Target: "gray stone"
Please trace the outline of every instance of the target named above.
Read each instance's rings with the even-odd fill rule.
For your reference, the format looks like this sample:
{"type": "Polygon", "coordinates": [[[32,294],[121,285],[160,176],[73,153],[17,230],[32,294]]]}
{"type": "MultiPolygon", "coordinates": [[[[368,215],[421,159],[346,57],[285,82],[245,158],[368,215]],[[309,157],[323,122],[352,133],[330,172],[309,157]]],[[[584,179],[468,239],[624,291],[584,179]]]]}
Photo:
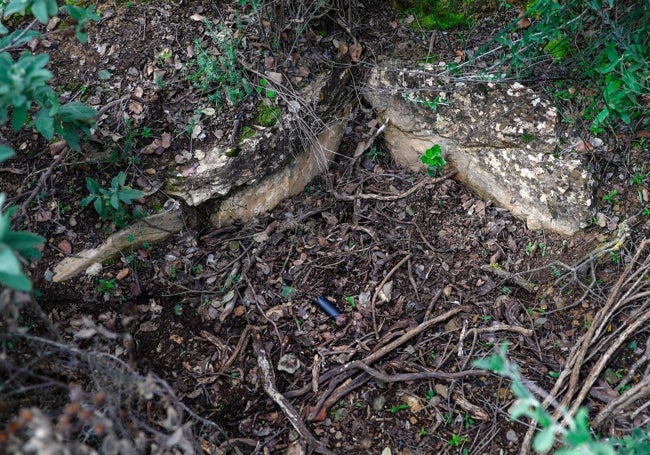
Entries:
{"type": "Polygon", "coordinates": [[[436,76],[425,67],[402,70],[404,62],[393,62],[371,72],[363,95],[377,110],[382,121],[390,120],[383,136],[397,164],[416,170],[426,170],[419,158],[427,149],[436,144],[440,145],[447,163],[457,171],[456,177],[485,199],[491,199],[527,222],[529,229],[546,229],[569,235],[586,226],[593,213],[593,180],[577,153],[562,149],[557,133],[557,112],[549,99],[518,83],[507,84],[452,82],[436,76]]]}

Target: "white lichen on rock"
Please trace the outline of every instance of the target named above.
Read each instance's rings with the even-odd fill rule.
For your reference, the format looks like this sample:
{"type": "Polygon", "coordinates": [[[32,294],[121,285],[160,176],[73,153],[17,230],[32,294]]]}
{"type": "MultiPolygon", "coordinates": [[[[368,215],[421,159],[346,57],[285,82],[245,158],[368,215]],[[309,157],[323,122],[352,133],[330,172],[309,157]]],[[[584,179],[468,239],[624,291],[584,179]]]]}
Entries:
{"type": "Polygon", "coordinates": [[[418,158],[425,150],[435,144],[441,145],[447,160],[457,171],[457,177],[484,198],[493,200],[525,220],[531,229],[548,229],[565,234],[572,234],[584,227],[592,214],[593,179],[579,157],[569,155],[557,156],[560,146],[556,131],[558,119],[557,111],[550,100],[519,83],[504,84],[486,83],[446,83],[419,69],[398,71],[394,68],[376,68],[371,73],[363,96],[378,110],[381,119],[390,118],[390,122],[385,131],[385,140],[395,159],[399,164],[415,169],[424,170],[418,158]],[[445,103],[439,103],[435,109],[404,100],[406,92],[406,98],[431,99],[446,99],[445,103]]]}

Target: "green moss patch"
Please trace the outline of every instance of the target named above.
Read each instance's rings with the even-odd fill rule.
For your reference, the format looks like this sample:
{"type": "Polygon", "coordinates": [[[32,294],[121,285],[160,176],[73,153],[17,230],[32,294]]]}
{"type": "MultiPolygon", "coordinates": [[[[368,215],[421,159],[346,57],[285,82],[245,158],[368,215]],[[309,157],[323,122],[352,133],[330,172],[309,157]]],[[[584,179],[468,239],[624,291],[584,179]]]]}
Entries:
{"type": "Polygon", "coordinates": [[[258,109],[258,114],[256,119],[256,123],[262,126],[269,127],[275,125],[280,117],[281,111],[279,107],[275,106],[269,106],[265,104],[261,104],[258,109]]]}
{"type": "Polygon", "coordinates": [[[401,1],[393,0],[393,8],[398,12],[408,14],[412,14],[418,19],[411,24],[426,30],[448,30],[456,28],[464,28],[472,25],[473,21],[470,14],[472,0],[413,0],[401,1]]]}

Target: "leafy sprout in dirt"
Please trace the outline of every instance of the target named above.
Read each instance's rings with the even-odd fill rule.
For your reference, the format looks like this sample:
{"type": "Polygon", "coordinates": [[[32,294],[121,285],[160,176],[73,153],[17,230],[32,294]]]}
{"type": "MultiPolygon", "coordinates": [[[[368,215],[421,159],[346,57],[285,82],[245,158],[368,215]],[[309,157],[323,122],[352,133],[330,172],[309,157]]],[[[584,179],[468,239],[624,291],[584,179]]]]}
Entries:
{"type": "Polygon", "coordinates": [[[116,278],[110,279],[99,279],[98,283],[98,287],[97,289],[99,293],[113,295],[116,291],[116,278]]]}
{"type": "Polygon", "coordinates": [[[107,189],[102,188],[96,180],[90,177],[86,178],[87,189],[91,194],[83,199],[80,203],[81,206],[87,206],[92,203],[95,210],[100,216],[103,221],[110,219],[117,222],[124,222],[127,218],[127,212],[124,206],[132,204],[135,199],[143,198],[144,194],[140,190],[134,189],[126,185],[126,174],[121,171],[118,175],[113,178],[111,182],[111,186],[107,189]]]}
{"type": "Polygon", "coordinates": [[[373,145],[365,154],[367,156],[374,162],[376,162],[381,158],[385,156],[385,152],[384,152],[379,148],[377,146],[373,145]]]}

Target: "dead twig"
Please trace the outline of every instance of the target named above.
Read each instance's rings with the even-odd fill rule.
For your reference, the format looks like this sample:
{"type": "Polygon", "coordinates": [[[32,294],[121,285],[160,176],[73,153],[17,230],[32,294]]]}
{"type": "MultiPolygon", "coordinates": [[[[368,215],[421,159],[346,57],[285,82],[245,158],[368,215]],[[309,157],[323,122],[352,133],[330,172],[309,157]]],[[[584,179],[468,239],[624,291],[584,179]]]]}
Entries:
{"type": "Polygon", "coordinates": [[[371,308],[373,327],[375,339],[379,339],[378,327],[377,327],[375,306],[377,298],[383,287],[397,270],[407,261],[412,257],[412,254],[408,254],[397,264],[393,267],[379,284],[376,289],[371,300],[371,308]]]}
{"type": "Polygon", "coordinates": [[[347,201],[353,201],[361,199],[365,200],[394,201],[405,198],[417,191],[423,186],[428,183],[431,184],[435,184],[444,181],[453,176],[456,172],[452,172],[443,176],[431,180],[427,178],[424,178],[419,182],[403,193],[396,195],[385,196],[371,193],[367,194],[362,193],[353,195],[349,195],[341,194],[335,191],[331,194],[337,199],[347,201]]]}
{"type": "Polygon", "coordinates": [[[646,376],[638,383],[633,386],[623,394],[613,400],[593,418],[590,425],[594,428],[598,428],[607,420],[619,412],[629,408],[635,401],[645,399],[650,393],[650,377],[646,376]]]}
{"type": "Polygon", "coordinates": [[[475,376],[484,375],[488,372],[484,370],[467,370],[451,373],[447,372],[427,370],[411,373],[403,373],[390,375],[375,369],[367,365],[361,361],[355,361],[355,367],[361,369],[372,376],[384,382],[388,383],[412,381],[424,379],[437,379],[454,380],[470,376],[475,376]]]}
{"type": "Polygon", "coordinates": [[[509,272],[505,270],[498,264],[494,263],[495,264],[484,265],[480,266],[481,270],[493,273],[497,276],[515,284],[530,293],[535,294],[539,288],[539,285],[528,281],[516,273],[509,272]]]}
{"type": "Polygon", "coordinates": [[[50,177],[54,170],[65,158],[70,150],[70,147],[64,147],[64,149],[57,155],[48,168],[41,176],[35,188],[31,192],[27,198],[21,205],[19,213],[16,220],[22,219],[27,213],[27,208],[31,202],[42,190],[45,186],[46,182],[50,177]]]}
{"type": "Polygon", "coordinates": [[[251,332],[261,330],[262,327],[250,325],[247,325],[242,333],[234,350],[230,357],[219,367],[219,372],[223,372],[230,368],[235,361],[242,350],[244,350],[247,345],[251,335],[251,332]]]}
{"type": "Polygon", "coordinates": [[[278,391],[275,385],[275,377],[272,365],[268,358],[266,351],[262,345],[260,335],[256,333],[253,339],[253,346],[256,353],[261,375],[262,384],[263,388],[267,394],[280,408],[295,429],[307,443],[311,447],[318,453],[326,455],[336,455],[314,437],[291,403],[278,391]]]}
{"type": "MultiPolygon", "coordinates": [[[[464,306],[458,306],[432,319],[428,320],[409,330],[395,340],[387,344],[376,351],[368,355],[365,359],[349,362],[321,376],[321,381],[332,378],[328,387],[328,391],[323,394],[306,419],[312,420],[316,417],[330,395],[337,386],[361,368],[359,365],[369,366],[408,341],[434,326],[463,311],[469,311],[470,309],[464,306]]],[[[307,390],[311,390],[308,385],[307,390]]],[[[297,395],[295,392],[291,395],[297,395]]]]}
{"type": "Polygon", "coordinates": [[[521,334],[521,335],[529,337],[533,335],[534,331],[531,329],[527,329],[523,327],[503,324],[498,323],[488,327],[475,328],[471,328],[467,331],[467,335],[471,334],[490,333],[498,331],[509,331],[521,334]]]}
{"type": "MultiPolygon", "coordinates": [[[[605,368],[616,350],[628,340],[631,335],[640,331],[650,321],[649,301],[650,293],[648,281],[646,277],[650,268],[650,254],[641,259],[650,243],[646,238],[639,246],[629,265],[612,288],[605,304],[596,314],[589,329],[577,342],[572,349],[560,374],[553,388],[542,404],[547,407],[553,400],[561,398],[561,403],[554,414],[557,419],[562,415],[560,408],[569,409],[568,415],[572,416],[576,413],[592,387],[605,368]],[[623,311],[632,305],[634,309],[625,325],[620,326],[619,332],[604,344],[601,337],[614,327],[619,326],[617,319],[623,311]],[[586,360],[591,357],[599,356],[585,378],[581,378],[581,373],[586,360]]],[[[612,402],[599,414],[598,424],[602,425],[606,418],[623,409],[633,401],[648,395],[647,384],[634,387],[612,402]]],[[[629,235],[624,222],[616,243],[608,243],[606,249],[599,248],[597,253],[590,255],[595,260],[605,251],[617,251],[622,245],[629,235]]],[[[530,453],[536,425],[531,425],[524,438],[521,448],[522,455],[530,453]]]]}

